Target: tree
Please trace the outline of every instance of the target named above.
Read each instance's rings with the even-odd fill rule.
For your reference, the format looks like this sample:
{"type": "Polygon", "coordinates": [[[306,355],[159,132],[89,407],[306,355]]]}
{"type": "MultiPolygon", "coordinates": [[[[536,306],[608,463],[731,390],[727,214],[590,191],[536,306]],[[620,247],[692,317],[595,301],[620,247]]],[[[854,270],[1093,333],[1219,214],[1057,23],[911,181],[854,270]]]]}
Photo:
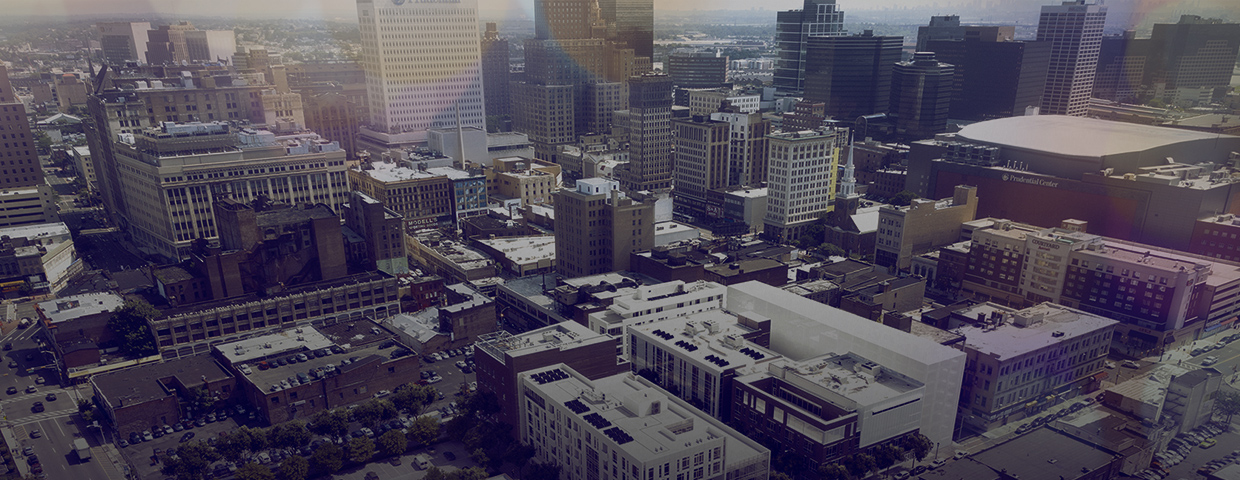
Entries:
{"type": "Polygon", "coordinates": [[[818,472],[822,480],[847,480],[849,477],[849,473],[847,469],[838,464],[830,464],[819,467],[818,472]]]}
{"type": "Polygon", "coordinates": [[[832,256],[847,257],[848,253],[842,248],[832,243],[823,243],[817,247],[819,253],[829,257],[832,256]]]}
{"type": "Polygon", "coordinates": [[[435,389],[429,386],[410,383],[402,385],[396,389],[392,397],[392,402],[398,410],[409,412],[411,416],[417,416],[421,414],[425,407],[431,404],[438,398],[435,389]]]}
{"type": "Polygon", "coordinates": [[[481,448],[475,448],[470,455],[471,458],[476,464],[483,465],[489,464],[490,460],[486,453],[486,451],[481,448]]]}
{"type": "Polygon", "coordinates": [[[782,472],[776,471],[772,471],[769,476],[769,480],[793,480],[790,476],[782,472]]]}
{"type": "Polygon", "coordinates": [[[309,463],[304,457],[297,455],[292,455],[285,459],[281,464],[279,478],[281,480],[305,480],[309,474],[309,463]]]}
{"type": "Polygon", "coordinates": [[[322,411],[314,417],[309,425],[309,429],[313,432],[322,435],[340,436],[348,433],[348,426],[349,422],[347,413],[341,410],[322,411]]]}
{"type": "Polygon", "coordinates": [[[91,401],[85,398],[81,398],[76,402],[79,412],[85,412],[92,409],[93,405],[91,401]]]}
{"type": "Polygon", "coordinates": [[[406,437],[409,443],[416,445],[424,445],[429,443],[438,437],[440,433],[440,424],[438,420],[429,416],[423,416],[415,419],[413,424],[408,430],[406,437]]]}
{"type": "Polygon", "coordinates": [[[554,464],[538,462],[533,462],[530,467],[530,471],[526,476],[524,480],[559,480],[560,467],[554,464]]]}
{"type": "Polygon", "coordinates": [[[274,426],[268,430],[268,442],[274,446],[284,448],[298,448],[307,445],[311,439],[311,434],[307,429],[304,422],[298,421],[294,421],[274,426]]]}
{"type": "Polygon", "coordinates": [[[237,469],[234,475],[237,480],[275,480],[275,476],[269,467],[252,462],[248,462],[237,469]]]}
{"type": "Polygon", "coordinates": [[[448,476],[437,466],[431,466],[428,470],[423,480],[448,480],[448,476]]]}
{"type": "Polygon", "coordinates": [[[912,200],[920,198],[918,195],[910,191],[905,190],[888,199],[888,204],[895,206],[906,206],[911,204],[912,200]]]}
{"type": "Polygon", "coordinates": [[[196,411],[203,412],[211,410],[215,403],[215,398],[208,389],[203,387],[192,390],[191,404],[196,411]]]}
{"type": "Polygon", "coordinates": [[[349,441],[346,446],[348,459],[353,462],[358,463],[363,463],[367,462],[373,457],[376,452],[375,443],[367,437],[359,437],[349,441]]]}
{"type": "Polygon", "coordinates": [[[405,435],[398,430],[391,430],[378,437],[376,443],[381,455],[388,456],[398,455],[402,453],[407,449],[408,441],[405,435]]]}
{"type": "Polygon", "coordinates": [[[880,470],[885,470],[905,459],[907,452],[902,448],[896,445],[886,444],[875,449],[873,455],[876,462],[876,467],[880,470]]]}
{"type": "Polygon", "coordinates": [[[517,476],[520,477],[522,471],[529,462],[535,456],[535,451],[533,447],[523,443],[511,443],[508,448],[504,453],[503,460],[516,466],[517,476]]]}
{"type": "Polygon", "coordinates": [[[500,406],[498,399],[494,393],[487,391],[478,391],[467,396],[462,403],[465,412],[470,413],[476,416],[486,417],[490,417],[500,412],[500,406]]]}
{"type": "Polygon", "coordinates": [[[310,464],[316,476],[327,475],[338,472],[343,465],[343,452],[341,448],[333,443],[325,443],[316,449],[311,456],[310,460],[310,464]]]}
{"type": "Polygon", "coordinates": [[[1219,389],[1215,401],[1215,408],[1223,415],[1227,416],[1228,421],[1226,425],[1230,426],[1231,417],[1236,414],[1240,413],[1240,392],[1219,389]]]}
{"type": "Polygon", "coordinates": [[[841,460],[842,466],[853,476],[858,478],[863,477],[868,473],[875,468],[876,464],[875,457],[867,453],[857,453],[841,460]]]}
{"type": "Polygon", "coordinates": [[[489,476],[485,470],[479,467],[472,467],[470,468],[456,471],[452,473],[453,480],[483,480],[489,477],[489,476]]]}
{"type": "Polygon", "coordinates": [[[124,354],[132,358],[149,356],[157,353],[154,337],[149,327],[149,321],[159,315],[159,311],[145,301],[139,300],[127,300],[122,307],[116,308],[108,322],[108,328],[120,343],[119,347],[124,354]]]}
{"type": "Polygon", "coordinates": [[[176,458],[169,457],[165,459],[161,472],[166,475],[174,476],[179,480],[203,480],[210,464],[220,458],[219,454],[210,446],[201,442],[193,442],[180,447],[176,458]]]}
{"type": "Polygon", "coordinates": [[[387,419],[395,417],[397,413],[396,409],[392,402],[387,400],[370,400],[359,405],[353,412],[357,422],[365,426],[373,428],[381,419],[387,419]]]}
{"type": "Polygon", "coordinates": [[[934,446],[933,441],[919,433],[904,438],[901,442],[901,447],[911,453],[912,458],[914,458],[918,461],[923,461],[934,446]]]}

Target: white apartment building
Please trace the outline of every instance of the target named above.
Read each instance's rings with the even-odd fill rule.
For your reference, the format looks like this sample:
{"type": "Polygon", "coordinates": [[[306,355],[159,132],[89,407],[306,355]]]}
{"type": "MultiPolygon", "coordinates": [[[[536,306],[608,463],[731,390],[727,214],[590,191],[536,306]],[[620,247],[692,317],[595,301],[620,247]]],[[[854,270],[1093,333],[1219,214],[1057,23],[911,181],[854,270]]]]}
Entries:
{"type": "Polygon", "coordinates": [[[199,238],[211,239],[218,236],[213,207],[214,201],[227,198],[248,204],[263,195],[270,201],[296,205],[324,203],[339,214],[341,205],[348,202],[349,187],[344,152],[336,142],[328,142],[312,132],[279,136],[268,131],[244,129],[236,132],[222,122],[180,124],[165,122],[161,127],[134,134],[121,134],[115,146],[117,169],[128,216],[124,220],[136,244],[152,253],[173,259],[185,258],[190,252],[192,242],[199,238]]]}
{"type": "Polygon", "coordinates": [[[696,314],[629,328],[628,340],[632,370],[640,373],[648,369],[656,378],[658,384],[691,404],[708,415],[727,421],[732,399],[732,378],[765,370],[767,364],[781,356],[747,339],[769,333],[769,320],[752,314],[736,316],[717,309],[696,314]]]}
{"type": "Polygon", "coordinates": [[[760,111],[761,94],[757,93],[748,94],[738,90],[722,89],[690,89],[689,94],[690,115],[710,116],[719,111],[721,104],[725,101],[736,107],[743,113],[752,113],[760,111]]]}
{"type": "Polygon", "coordinates": [[[962,390],[961,415],[964,424],[983,431],[1039,412],[1052,403],[1046,400],[1048,396],[1061,395],[1066,398],[1090,391],[1096,386],[1094,376],[1103,370],[1117,322],[1103,317],[1051,303],[1043,303],[1032,307],[1006,314],[996,311],[986,322],[958,328],[955,332],[965,337],[964,342],[956,345],[968,358],[962,390]]]}
{"type": "Polygon", "coordinates": [[[722,308],[726,301],[727,287],[714,282],[698,281],[690,283],[677,280],[655,285],[637,287],[632,294],[615,297],[607,309],[590,314],[588,318],[588,327],[593,331],[609,334],[614,337],[626,335],[626,328],[722,308]]]}
{"type": "Polygon", "coordinates": [[[457,127],[458,109],[461,126],[485,128],[478,7],[478,0],[437,0],[433,2],[394,0],[357,0],[362,48],[362,66],[365,72],[370,115],[368,128],[362,128],[362,135],[382,143],[393,144],[426,142],[429,129],[457,127]]]}
{"type": "Polygon", "coordinates": [[[720,420],[713,419],[645,379],[630,373],[617,374],[591,381],[562,363],[520,373],[521,407],[520,440],[535,449],[535,460],[560,466],[562,480],[765,480],[769,474],[770,450],[740,434],[720,420]]]}
{"type": "Polygon", "coordinates": [[[768,205],[764,221],[767,234],[784,242],[795,241],[803,231],[823,214],[829,212],[835,195],[836,172],[838,167],[839,150],[847,141],[848,133],[846,129],[823,128],[815,131],[786,132],[769,135],[768,188],[768,205]]]}

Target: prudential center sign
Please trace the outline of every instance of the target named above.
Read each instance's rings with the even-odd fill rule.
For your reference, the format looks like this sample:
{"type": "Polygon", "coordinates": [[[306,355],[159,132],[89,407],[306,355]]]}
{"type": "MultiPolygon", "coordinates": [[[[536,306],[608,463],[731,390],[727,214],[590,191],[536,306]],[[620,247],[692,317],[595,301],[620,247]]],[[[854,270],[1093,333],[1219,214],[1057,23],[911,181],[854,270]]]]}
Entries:
{"type": "Polygon", "coordinates": [[[1001,178],[1006,182],[1011,182],[1022,183],[1039,186],[1043,186],[1053,188],[1058,188],[1059,183],[1045,179],[1034,177],[1028,177],[1019,175],[1007,174],[1003,174],[1001,178]]]}

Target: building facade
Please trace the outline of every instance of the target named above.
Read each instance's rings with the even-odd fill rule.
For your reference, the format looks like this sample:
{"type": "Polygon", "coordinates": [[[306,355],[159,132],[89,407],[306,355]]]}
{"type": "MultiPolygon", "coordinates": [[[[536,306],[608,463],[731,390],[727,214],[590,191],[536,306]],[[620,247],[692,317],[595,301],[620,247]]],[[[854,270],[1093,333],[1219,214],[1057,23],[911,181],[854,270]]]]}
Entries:
{"type": "Polygon", "coordinates": [[[629,82],[629,115],[628,128],[630,147],[629,163],[621,176],[621,187],[628,192],[661,190],[672,187],[673,168],[672,163],[672,130],[671,126],[672,84],[670,77],[659,74],[648,74],[640,77],[633,77],[629,82]]]}
{"type": "Polygon", "coordinates": [[[806,101],[825,103],[827,116],[851,122],[859,117],[888,111],[891,92],[892,68],[900,60],[903,38],[895,36],[878,36],[867,30],[863,34],[847,36],[813,37],[809,40],[806,49],[804,95],[806,101]]]}
{"type": "Polygon", "coordinates": [[[559,228],[555,229],[557,272],[572,277],[628,270],[630,252],[645,250],[654,247],[654,213],[652,204],[635,201],[622,193],[617,182],[594,178],[578,180],[576,190],[559,190],[555,204],[555,215],[559,228]]]}
{"type": "Polygon", "coordinates": [[[0,146],[0,158],[4,159],[4,168],[0,168],[0,188],[11,189],[26,187],[36,187],[44,183],[44,174],[38,159],[37,142],[30,128],[30,122],[23,103],[18,99],[10,81],[5,67],[0,64],[0,146]]]}
{"type": "Polygon", "coordinates": [[[933,52],[917,52],[911,61],[897,62],[892,71],[892,79],[891,98],[889,104],[890,115],[895,117],[896,134],[905,138],[929,138],[938,133],[946,131],[952,97],[955,66],[937,60],[933,52]]]}
{"type": "Polygon", "coordinates": [[[1092,94],[1107,8],[1100,4],[1089,4],[1084,0],[1068,0],[1059,5],[1042,6],[1038,27],[1037,41],[1051,41],[1051,53],[1050,64],[1041,106],[1041,113],[1045,115],[1059,115],[1084,116],[1088,109],[1089,100],[1092,94]]]}
{"type": "Polygon", "coordinates": [[[764,219],[766,235],[784,242],[793,242],[800,238],[805,229],[829,211],[835,197],[839,151],[847,140],[847,130],[823,128],[813,131],[775,133],[769,136],[770,150],[768,174],[768,202],[766,215],[764,219]]]}
{"type": "Polygon", "coordinates": [[[806,0],[801,10],[781,11],[777,13],[776,39],[779,56],[774,75],[774,85],[780,92],[792,95],[798,95],[804,92],[808,40],[812,37],[825,36],[838,36],[846,34],[843,25],[844,13],[836,4],[835,0],[806,0]]]}
{"type": "Polygon", "coordinates": [[[903,207],[884,206],[879,211],[879,224],[875,247],[875,264],[907,271],[913,258],[941,246],[952,244],[959,240],[962,223],[975,220],[978,201],[975,187],[957,186],[956,193],[952,198],[936,201],[915,199],[911,205],[903,207]]]}
{"type": "Polygon", "coordinates": [[[930,40],[927,47],[940,61],[954,66],[953,85],[948,118],[964,120],[978,120],[1023,115],[1027,107],[1040,107],[1050,61],[1050,43],[1034,41],[1000,41],[984,38],[959,40],[930,40]]]}

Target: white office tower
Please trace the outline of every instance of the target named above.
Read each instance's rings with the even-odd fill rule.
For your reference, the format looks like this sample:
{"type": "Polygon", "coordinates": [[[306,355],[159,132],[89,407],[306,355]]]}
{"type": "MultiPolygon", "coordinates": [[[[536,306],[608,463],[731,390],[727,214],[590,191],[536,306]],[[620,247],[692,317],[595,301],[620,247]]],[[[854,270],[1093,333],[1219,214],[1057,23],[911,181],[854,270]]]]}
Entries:
{"type": "Polygon", "coordinates": [[[362,137],[373,142],[390,146],[425,142],[430,129],[455,128],[458,105],[462,126],[486,128],[481,70],[480,37],[477,0],[357,0],[362,43],[362,63],[366,78],[370,116],[368,125],[362,128],[362,137]]]}
{"type": "Polygon", "coordinates": [[[1047,115],[1085,116],[1092,93],[1101,46],[1103,28],[1106,15],[1106,7],[1100,4],[1087,4],[1085,0],[1064,1],[1062,5],[1042,6],[1036,41],[1051,41],[1051,60],[1042,100],[1041,113],[1047,115]]]}

